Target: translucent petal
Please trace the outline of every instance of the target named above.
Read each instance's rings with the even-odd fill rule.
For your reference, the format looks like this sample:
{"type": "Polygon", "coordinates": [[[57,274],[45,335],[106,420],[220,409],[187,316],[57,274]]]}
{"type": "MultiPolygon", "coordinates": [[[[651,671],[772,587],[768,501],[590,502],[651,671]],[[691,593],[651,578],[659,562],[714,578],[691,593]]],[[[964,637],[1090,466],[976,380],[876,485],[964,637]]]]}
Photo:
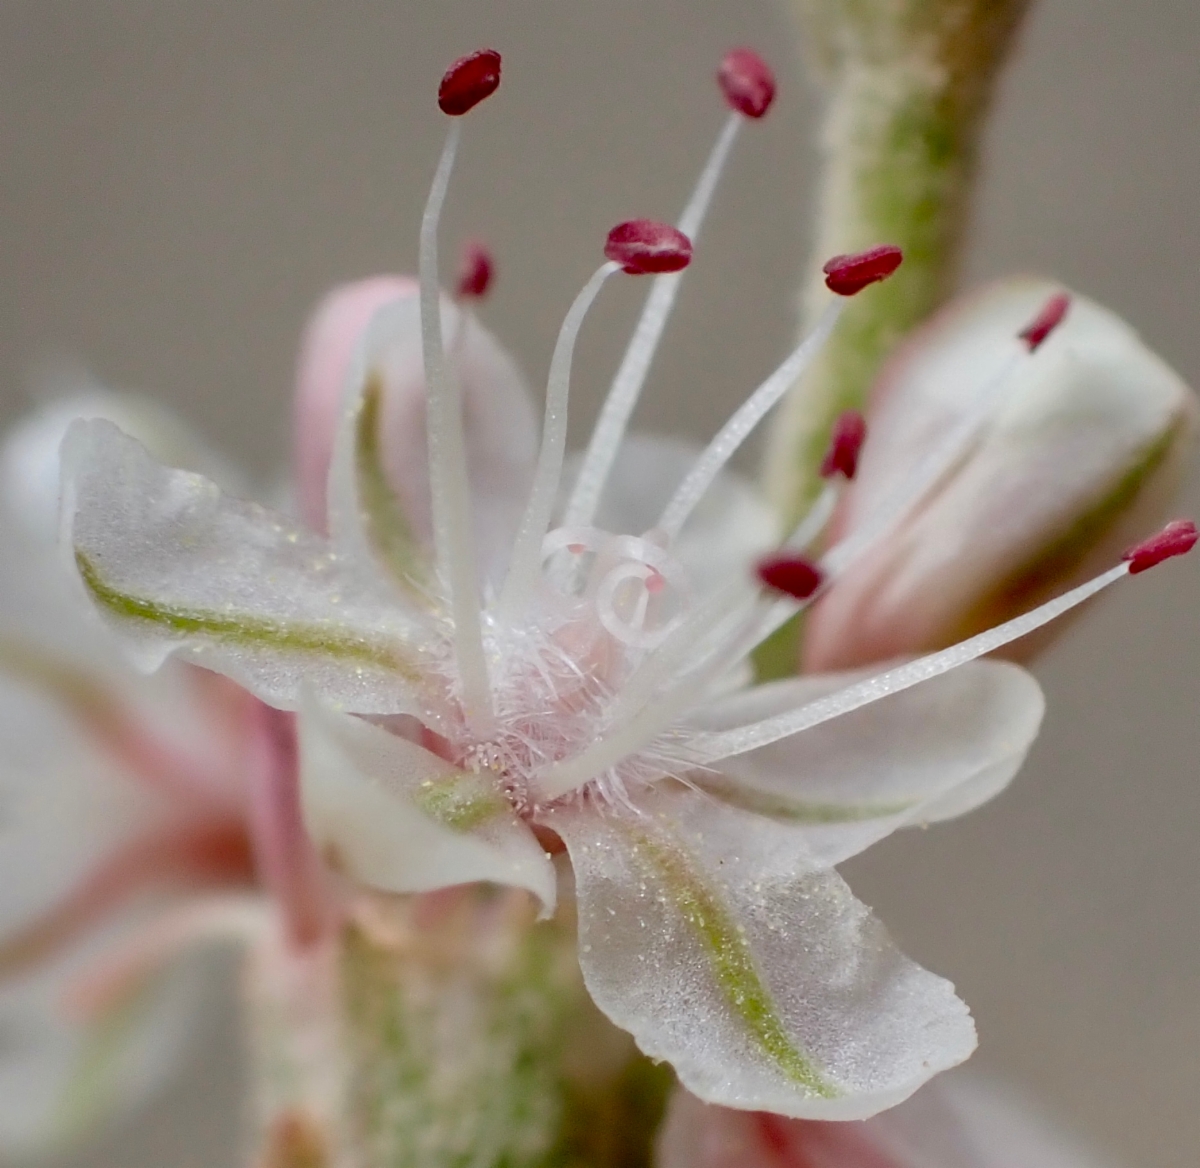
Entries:
{"type": "MultiPolygon", "coordinates": [[[[836,865],[902,826],[927,823],[967,812],[1001,790],[1018,770],[1039,729],[1045,703],[1035,678],[1015,665],[987,660],[977,661],[765,747],[712,764],[721,774],[696,773],[692,780],[703,789],[732,804],[804,829],[812,854],[821,864],[836,865]]],[[[705,729],[725,729],[794,708],[872,675],[868,673],[820,675],[764,685],[715,702],[691,719],[705,729]]]]}
{"type": "Polygon", "coordinates": [[[597,1004],[615,1023],[631,1032],[644,1053],[671,1062],[683,1084],[705,1101],[802,1117],[850,1119],[867,1117],[906,1098],[932,1075],[967,1058],[976,1044],[972,1021],[950,984],[910,962],[893,946],[885,931],[834,872],[818,869],[804,849],[802,833],[679,787],[636,796],[639,809],[601,809],[585,804],[556,809],[546,818],[567,844],[574,869],[579,903],[580,957],[586,983],[597,1004]]]}
{"type": "Polygon", "coordinates": [[[845,1123],[785,1119],[780,1116],[709,1106],[683,1090],[676,1090],[660,1135],[656,1163],[661,1168],[1015,1168],[1100,1168],[1100,1163],[1011,1095],[970,1072],[956,1071],[935,1080],[909,1101],[866,1121],[845,1123]]]}
{"type": "Polygon", "coordinates": [[[372,724],[309,701],[300,719],[302,792],[306,822],[315,843],[330,864],[366,884],[391,892],[420,892],[479,880],[525,888],[541,899],[546,915],[553,911],[556,892],[554,867],[528,827],[516,817],[492,775],[461,771],[415,743],[372,724]]]}
{"type": "Polygon", "coordinates": [[[413,710],[420,678],[422,648],[432,636],[417,613],[403,609],[387,582],[331,553],[325,541],[300,529],[275,512],[221,494],[213,483],[195,474],[159,467],[139,444],[106,421],[74,422],[64,443],[64,541],[86,589],[104,618],[124,633],[136,664],[149,672],[172,653],[232,677],[270,704],[294,709],[304,684],[327,700],[361,712],[394,713],[413,710]]]}

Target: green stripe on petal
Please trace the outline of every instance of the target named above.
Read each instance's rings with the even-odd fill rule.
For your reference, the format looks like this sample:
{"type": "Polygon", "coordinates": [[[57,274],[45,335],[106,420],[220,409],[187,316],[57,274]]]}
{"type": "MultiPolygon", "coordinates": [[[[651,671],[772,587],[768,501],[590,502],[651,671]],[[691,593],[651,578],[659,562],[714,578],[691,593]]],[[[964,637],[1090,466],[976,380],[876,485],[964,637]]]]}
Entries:
{"type": "Polygon", "coordinates": [[[426,561],[398,498],[387,479],[382,462],[380,446],[380,433],[383,395],[383,375],[376,369],[369,376],[363,391],[355,424],[354,458],[358,499],[370,543],[393,576],[409,590],[419,594],[415,585],[427,579],[426,561]]]}
{"type": "Polygon", "coordinates": [[[651,835],[627,824],[626,828],[637,843],[636,852],[663,884],[673,904],[709,954],[715,979],[732,1011],[741,1019],[759,1046],[786,1077],[819,1098],[834,1099],[840,1094],[792,1041],[757,970],[752,953],[742,930],[718,896],[706,883],[686,850],[659,834],[651,835]]]}
{"type": "Polygon", "coordinates": [[[862,804],[802,801],[754,788],[719,775],[693,775],[688,780],[705,792],[736,808],[783,822],[811,825],[827,825],[862,822],[900,815],[914,808],[921,801],[916,799],[886,803],[866,803],[862,804]]]}
{"type": "Polygon", "coordinates": [[[417,668],[402,656],[398,646],[376,643],[361,635],[344,631],[335,624],[290,622],[240,614],[225,614],[197,608],[162,603],[124,592],[105,581],[91,558],[76,546],[75,561],[83,581],[96,603],[111,614],[122,619],[147,622],[176,635],[209,637],[222,643],[280,651],[314,654],[380,668],[413,681],[420,680],[417,668]]]}
{"type": "Polygon", "coordinates": [[[444,777],[426,780],[419,785],[414,795],[414,801],[421,810],[441,825],[456,831],[465,832],[475,829],[499,814],[511,810],[510,805],[491,780],[481,775],[466,772],[448,774],[444,777]]]}

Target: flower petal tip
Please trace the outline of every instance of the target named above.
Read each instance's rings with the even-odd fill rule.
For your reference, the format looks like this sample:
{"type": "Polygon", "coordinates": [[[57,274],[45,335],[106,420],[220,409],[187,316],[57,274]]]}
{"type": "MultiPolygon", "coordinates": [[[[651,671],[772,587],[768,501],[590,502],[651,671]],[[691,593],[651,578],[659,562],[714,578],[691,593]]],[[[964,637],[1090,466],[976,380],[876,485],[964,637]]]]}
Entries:
{"type": "Polygon", "coordinates": [[[822,269],[826,276],[825,285],[838,296],[852,296],[871,284],[884,280],[896,271],[903,259],[902,249],[895,245],[883,244],[859,253],[835,256],[828,261],[822,269]]]}
{"type": "Polygon", "coordinates": [[[761,583],[771,590],[785,594],[796,599],[806,599],[815,593],[822,583],[823,576],[819,568],[802,556],[781,554],[760,561],[755,572],[761,583]]]}
{"type": "Polygon", "coordinates": [[[488,97],[498,88],[501,78],[501,56],[494,50],[485,48],[476,51],[455,61],[444,74],[439,86],[438,104],[442,112],[450,116],[462,116],[488,97]]]}
{"type": "Polygon", "coordinates": [[[1129,564],[1129,574],[1134,575],[1153,567],[1167,559],[1186,554],[1190,551],[1200,537],[1200,532],[1192,520],[1173,520],[1155,535],[1131,548],[1121,558],[1129,564]]]}
{"type": "Polygon", "coordinates": [[[776,82],[772,70],[758,53],[748,48],[735,48],[726,54],[720,64],[717,79],[726,101],[730,108],[750,119],[761,119],[772,105],[776,92],[776,82]]]}
{"type": "Polygon", "coordinates": [[[677,272],[687,267],[692,257],[692,243],[688,237],[671,225],[648,219],[637,219],[620,223],[609,232],[603,252],[608,259],[622,265],[624,271],[630,274],[657,274],[677,272]]]}

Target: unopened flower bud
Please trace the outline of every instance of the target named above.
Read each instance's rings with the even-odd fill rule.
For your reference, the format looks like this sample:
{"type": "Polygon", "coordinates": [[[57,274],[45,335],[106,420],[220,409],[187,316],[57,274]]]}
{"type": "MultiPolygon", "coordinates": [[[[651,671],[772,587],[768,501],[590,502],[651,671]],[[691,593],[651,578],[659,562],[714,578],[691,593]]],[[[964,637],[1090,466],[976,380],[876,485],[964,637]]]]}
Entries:
{"type": "MultiPolygon", "coordinates": [[[[1197,406],[1190,390],[1119,317],[1078,296],[1035,346],[1028,343],[1030,324],[1041,320],[1062,289],[1032,278],[1001,282],[951,306],[917,331],[882,370],[868,412],[869,433],[858,472],[833,521],[834,540],[864,528],[904,491],[918,466],[981,400],[993,400],[963,456],[837,578],[808,618],[804,665],[815,670],[840,669],[943,646],[1014,616],[1111,562],[1154,527],[1166,510],[1194,431],[1197,406]]],[[[1041,643],[1021,643],[1026,656],[1041,643]]]]}

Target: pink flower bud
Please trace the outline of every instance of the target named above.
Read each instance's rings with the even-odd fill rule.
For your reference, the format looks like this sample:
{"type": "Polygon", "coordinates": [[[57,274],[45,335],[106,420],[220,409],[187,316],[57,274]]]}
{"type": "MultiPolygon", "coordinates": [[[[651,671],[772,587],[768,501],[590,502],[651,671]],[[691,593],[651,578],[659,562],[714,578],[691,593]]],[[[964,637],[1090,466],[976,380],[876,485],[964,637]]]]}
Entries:
{"type": "Polygon", "coordinates": [[[300,516],[315,530],[324,532],[326,525],[326,483],[345,384],[354,349],[376,310],[399,297],[416,297],[419,288],[415,279],[403,276],[383,275],[336,287],[325,296],[311,316],[302,339],[297,369],[294,405],[294,473],[300,516]]]}
{"type": "MultiPolygon", "coordinates": [[[[317,531],[326,528],[326,486],[346,385],[356,348],[377,311],[396,303],[389,336],[377,366],[384,380],[379,442],[383,471],[415,539],[428,545],[431,530],[426,424],[426,393],[416,280],[397,276],[381,276],[337,288],[326,296],[312,316],[301,347],[295,395],[295,464],[301,517],[317,531]]],[[[513,362],[473,315],[442,296],[442,326],[449,361],[462,388],[466,445],[482,565],[495,565],[506,551],[519,515],[519,502],[527,491],[537,448],[537,431],[530,396],[513,362]]]]}
{"type": "MultiPolygon", "coordinates": [[[[868,435],[858,472],[833,521],[835,540],[869,524],[903,489],[919,462],[966,417],[971,403],[994,389],[994,405],[983,415],[976,441],[918,502],[838,577],[809,616],[804,652],[806,669],[839,669],[941,647],[1025,611],[1111,562],[1155,525],[1166,510],[1194,432],[1197,406],[1188,387],[1116,315],[1078,296],[1034,345],[1027,343],[1031,323],[1040,321],[1061,290],[1040,280],[1018,279],[993,285],[950,306],[911,337],[883,369],[868,410],[868,435]]],[[[1039,644],[1022,643],[1018,652],[1027,655],[1039,644]]]]}

